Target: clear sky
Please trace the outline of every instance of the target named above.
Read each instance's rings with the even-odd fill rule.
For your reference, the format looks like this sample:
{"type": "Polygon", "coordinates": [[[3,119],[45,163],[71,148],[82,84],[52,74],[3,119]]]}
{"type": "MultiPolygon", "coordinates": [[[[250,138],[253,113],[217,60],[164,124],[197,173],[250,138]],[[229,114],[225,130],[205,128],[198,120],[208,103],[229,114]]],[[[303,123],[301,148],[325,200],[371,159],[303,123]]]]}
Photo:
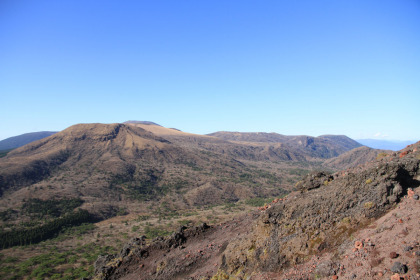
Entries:
{"type": "Polygon", "coordinates": [[[207,0],[151,1],[131,0],[122,1],[94,0],[0,0],[0,139],[28,132],[48,130],[61,130],[73,124],[94,122],[109,123],[131,120],[146,120],[190,132],[202,134],[218,131],[271,132],[293,135],[345,134],[355,139],[370,138],[420,140],[420,0],[355,0],[349,1],[325,0],[225,1],[207,0]]]}

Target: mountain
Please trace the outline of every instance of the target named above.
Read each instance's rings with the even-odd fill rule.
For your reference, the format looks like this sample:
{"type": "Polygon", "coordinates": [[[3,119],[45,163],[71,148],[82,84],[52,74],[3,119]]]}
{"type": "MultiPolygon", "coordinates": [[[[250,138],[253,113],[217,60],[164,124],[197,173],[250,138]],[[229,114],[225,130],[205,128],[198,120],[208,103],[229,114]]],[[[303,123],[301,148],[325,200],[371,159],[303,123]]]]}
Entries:
{"type": "MultiPolygon", "coordinates": [[[[76,198],[85,201],[81,207],[98,217],[105,218],[116,213],[122,204],[133,212],[142,211],[157,203],[166,203],[170,208],[179,209],[204,205],[212,205],[257,197],[275,196],[290,191],[300,175],[319,168],[326,159],[343,153],[360,144],[344,136],[285,136],[277,134],[253,133],[217,133],[210,135],[198,135],[160,126],[152,122],[129,121],[124,124],[78,124],[50,136],[13,150],[0,160],[0,201],[8,201],[8,207],[0,207],[0,211],[11,208],[17,210],[29,199],[53,199],[76,198]]],[[[328,165],[334,171],[334,162],[328,165]]]]}
{"type": "Polygon", "coordinates": [[[95,264],[95,279],[138,279],[139,275],[144,279],[339,279],[379,279],[418,278],[420,263],[418,236],[420,226],[418,222],[420,174],[420,142],[396,153],[390,153],[369,163],[336,173],[316,172],[309,174],[297,184],[298,191],[291,193],[286,198],[276,199],[269,204],[250,213],[245,213],[225,223],[213,225],[204,224],[189,228],[182,227],[170,236],[157,238],[150,243],[146,243],[143,237],[133,239],[123,247],[119,254],[99,257],[95,264]]]}
{"type": "MultiPolygon", "coordinates": [[[[82,198],[86,203],[82,206],[100,215],[108,207],[117,207],[122,200],[126,203],[135,203],[135,199],[143,201],[159,201],[171,198],[173,207],[189,207],[193,205],[205,205],[254,197],[279,194],[289,187],[287,183],[293,181],[293,174],[314,170],[319,162],[345,152],[360,145],[347,137],[326,135],[318,137],[302,136],[286,136],[273,133],[239,133],[221,132],[208,135],[198,135],[163,127],[152,122],[129,121],[124,124],[78,124],[57,133],[14,150],[0,160],[0,195],[20,206],[24,198],[33,197],[48,199],[54,197],[73,197],[82,198]],[[301,169],[296,169],[296,163],[305,163],[301,169]]],[[[330,167],[335,168],[331,162],[330,167]]]]}
{"type": "Polygon", "coordinates": [[[317,137],[307,136],[287,136],[275,133],[252,133],[230,132],[216,132],[207,135],[229,141],[255,143],[279,143],[291,151],[299,151],[307,157],[321,158],[323,159],[335,157],[352,149],[362,146],[362,145],[346,136],[338,135],[325,135],[317,137]]]}
{"type": "Polygon", "coordinates": [[[43,131],[41,132],[37,132],[27,133],[20,135],[8,138],[0,141],[0,151],[3,150],[8,150],[17,148],[25,145],[34,141],[42,139],[52,135],[56,133],[57,132],[47,131],[43,131]]]}
{"type": "Polygon", "coordinates": [[[340,169],[342,170],[355,167],[358,165],[364,164],[373,161],[379,157],[385,156],[392,151],[386,150],[382,150],[374,149],[364,146],[362,146],[351,150],[336,157],[327,160],[321,165],[326,168],[333,169],[340,169]]]}
{"type": "Polygon", "coordinates": [[[359,139],[358,142],[362,144],[371,148],[378,149],[388,150],[397,151],[402,149],[411,144],[415,143],[417,141],[393,141],[387,140],[367,139],[359,139]]]}
{"type": "Polygon", "coordinates": [[[191,135],[176,130],[164,128],[156,125],[144,125],[156,132],[155,134],[140,127],[136,124],[78,124],[44,139],[36,141],[12,151],[0,160],[0,189],[1,201],[7,201],[12,208],[20,207],[28,198],[48,199],[57,198],[80,198],[85,202],[82,208],[102,217],[107,216],[121,205],[132,205],[132,209],[147,209],[147,205],[160,201],[167,201],[171,207],[180,208],[191,207],[195,205],[207,205],[259,196],[267,196],[278,195],[285,192],[282,188],[282,178],[278,174],[245,164],[231,157],[206,150],[174,143],[160,136],[168,134],[181,135],[191,135]]]}

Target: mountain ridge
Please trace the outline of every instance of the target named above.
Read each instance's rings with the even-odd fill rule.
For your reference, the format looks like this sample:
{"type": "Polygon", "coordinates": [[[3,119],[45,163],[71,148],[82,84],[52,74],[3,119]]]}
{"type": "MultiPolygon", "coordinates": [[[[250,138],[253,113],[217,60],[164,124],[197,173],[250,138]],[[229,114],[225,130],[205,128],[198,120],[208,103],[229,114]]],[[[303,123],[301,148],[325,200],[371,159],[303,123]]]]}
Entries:
{"type": "Polygon", "coordinates": [[[274,133],[268,133],[258,132],[254,133],[230,132],[215,132],[207,135],[229,141],[271,143],[280,143],[291,148],[300,149],[305,152],[308,156],[324,158],[331,158],[339,155],[352,149],[362,146],[361,144],[346,136],[340,135],[325,135],[316,137],[303,135],[297,136],[290,136],[274,133]]]}

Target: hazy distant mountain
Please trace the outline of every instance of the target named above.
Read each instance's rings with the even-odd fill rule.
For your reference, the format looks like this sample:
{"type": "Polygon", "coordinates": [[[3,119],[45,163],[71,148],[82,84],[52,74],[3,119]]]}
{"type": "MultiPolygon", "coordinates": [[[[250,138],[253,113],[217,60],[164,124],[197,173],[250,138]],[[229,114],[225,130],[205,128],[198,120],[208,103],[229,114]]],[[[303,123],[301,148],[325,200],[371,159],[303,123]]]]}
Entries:
{"type": "Polygon", "coordinates": [[[387,140],[367,139],[358,139],[357,141],[362,144],[371,148],[378,149],[391,150],[396,151],[400,150],[404,148],[408,145],[415,143],[417,141],[397,141],[387,140]]]}
{"type": "Polygon", "coordinates": [[[37,132],[27,133],[20,135],[8,138],[0,141],[0,150],[7,150],[17,148],[25,145],[34,141],[42,139],[52,135],[56,133],[57,132],[47,131],[43,131],[41,132],[37,132]]]}

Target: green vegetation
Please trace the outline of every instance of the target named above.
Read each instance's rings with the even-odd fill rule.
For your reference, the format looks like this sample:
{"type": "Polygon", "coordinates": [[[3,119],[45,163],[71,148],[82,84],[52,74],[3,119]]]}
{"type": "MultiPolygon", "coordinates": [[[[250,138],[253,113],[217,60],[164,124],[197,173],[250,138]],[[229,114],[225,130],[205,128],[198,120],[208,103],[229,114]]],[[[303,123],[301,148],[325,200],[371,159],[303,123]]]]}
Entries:
{"type": "Polygon", "coordinates": [[[145,221],[150,219],[152,217],[149,215],[138,215],[137,219],[135,220],[139,222],[141,221],[145,221]]]}
{"type": "Polygon", "coordinates": [[[115,215],[118,216],[124,216],[128,214],[128,212],[126,208],[122,207],[120,208],[118,208],[118,210],[115,215]]]}
{"type": "Polygon", "coordinates": [[[0,233],[0,247],[4,249],[9,247],[16,246],[28,245],[40,242],[47,239],[57,236],[60,231],[66,227],[70,227],[84,223],[93,221],[89,212],[85,210],[79,210],[79,211],[67,214],[65,216],[49,221],[42,225],[30,228],[14,229],[0,233]]]}
{"type": "Polygon", "coordinates": [[[293,169],[291,169],[288,171],[290,175],[294,175],[297,176],[302,177],[308,174],[309,172],[310,174],[310,171],[305,169],[295,168],[293,169]]]}
{"type": "Polygon", "coordinates": [[[379,160],[383,158],[388,156],[388,154],[383,152],[382,152],[378,154],[376,158],[378,160],[379,160]]]}
{"type": "Polygon", "coordinates": [[[266,198],[254,197],[256,198],[252,198],[245,200],[245,204],[255,207],[259,207],[263,206],[268,203],[269,203],[274,199],[272,198],[266,198]]]}
{"type": "Polygon", "coordinates": [[[178,223],[179,224],[184,226],[192,224],[194,222],[191,220],[179,220],[178,223]]]}
{"type": "Polygon", "coordinates": [[[152,239],[159,236],[165,236],[170,234],[173,232],[167,231],[167,230],[160,226],[156,226],[146,225],[144,231],[146,237],[150,239],[152,239]]]}
{"type": "Polygon", "coordinates": [[[92,243],[90,243],[83,246],[79,246],[73,250],[61,252],[54,246],[50,248],[48,253],[44,253],[30,258],[21,262],[18,262],[19,258],[14,257],[0,258],[0,279],[20,279],[24,278],[35,279],[79,279],[93,275],[93,262],[97,259],[98,255],[111,254],[116,252],[115,248],[108,246],[103,247],[92,243]],[[76,262],[81,262],[85,266],[76,266],[76,262]]]}
{"type": "Polygon", "coordinates": [[[96,228],[94,224],[90,223],[84,223],[82,224],[77,226],[67,227],[62,230],[55,240],[57,241],[76,236],[79,240],[84,234],[91,232],[96,228]]]}
{"type": "Polygon", "coordinates": [[[17,213],[16,212],[15,210],[9,208],[9,209],[0,212],[0,220],[3,221],[7,221],[11,219],[13,214],[17,213]]]}
{"type": "Polygon", "coordinates": [[[366,209],[370,209],[374,207],[375,207],[375,203],[370,201],[365,203],[364,203],[363,207],[366,209]]]}
{"type": "Polygon", "coordinates": [[[34,217],[40,218],[41,219],[47,216],[55,217],[59,217],[71,212],[76,208],[83,204],[83,200],[79,198],[73,198],[69,199],[65,199],[57,200],[52,199],[48,200],[35,199],[31,199],[24,203],[22,207],[22,210],[27,213],[34,217]]]}
{"type": "MultiPolygon", "coordinates": [[[[188,174],[184,174],[182,178],[172,178],[169,183],[161,181],[161,177],[160,171],[153,170],[149,170],[144,174],[137,174],[117,175],[112,178],[108,186],[112,189],[117,189],[125,192],[132,198],[141,201],[155,201],[172,191],[179,192],[189,184],[184,178],[188,177],[188,174]]],[[[188,163],[189,166],[192,166],[192,163],[188,163]]],[[[195,170],[198,169],[191,167],[195,170]]]]}
{"type": "Polygon", "coordinates": [[[136,183],[132,183],[128,185],[128,192],[131,197],[140,201],[144,201],[155,200],[160,197],[167,193],[170,188],[169,186],[160,186],[156,183],[158,182],[149,181],[145,181],[145,182],[136,183]]]}

